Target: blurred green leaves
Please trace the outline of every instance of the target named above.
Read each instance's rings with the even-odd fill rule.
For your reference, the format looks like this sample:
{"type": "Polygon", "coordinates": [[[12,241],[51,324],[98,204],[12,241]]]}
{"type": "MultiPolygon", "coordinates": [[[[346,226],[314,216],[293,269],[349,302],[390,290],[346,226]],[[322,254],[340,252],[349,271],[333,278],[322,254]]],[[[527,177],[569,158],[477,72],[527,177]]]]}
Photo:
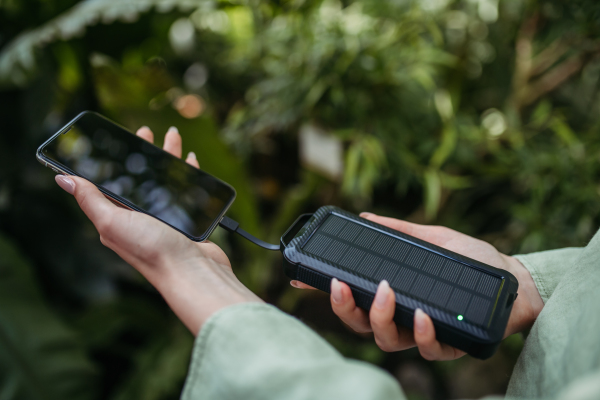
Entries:
{"type": "Polygon", "coordinates": [[[343,182],[342,181],[341,191],[354,201],[357,208],[366,206],[372,197],[375,184],[385,177],[386,155],[381,143],[372,136],[357,136],[351,143],[347,151],[343,182]]]}
{"type": "Polygon", "coordinates": [[[36,282],[32,268],[26,260],[16,249],[14,243],[0,235],[0,399],[91,399],[96,396],[90,391],[95,379],[95,369],[85,352],[83,345],[74,332],[66,327],[63,323],[47,305],[36,282]]]}
{"type": "Polygon", "coordinates": [[[174,329],[166,335],[157,335],[156,339],[146,348],[135,356],[133,373],[125,383],[118,391],[115,400],[127,400],[137,398],[148,400],[159,400],[178,392],[184,379],[187,374],[187,370],[193,345],[193,336],[181,325],[176,325],[174,329]]]}

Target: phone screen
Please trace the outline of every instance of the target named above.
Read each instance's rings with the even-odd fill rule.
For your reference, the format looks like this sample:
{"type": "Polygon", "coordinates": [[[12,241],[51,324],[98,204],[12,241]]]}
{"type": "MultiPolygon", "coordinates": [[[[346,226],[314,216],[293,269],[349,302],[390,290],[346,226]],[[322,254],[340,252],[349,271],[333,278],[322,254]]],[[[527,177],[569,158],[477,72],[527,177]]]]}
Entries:
{"type": "Polygon", "coordinates": [[[232,187],[207,173],[190,166],[182,160],[149,143],[98,114],[86,112],[73,123],[70,130],[53,138],[41,150],[44,156],[56,162],[65,169],[91,181],[105,190],[125,200],[141,210],[176,228],[195,240],[205,240],[210,234],[235,198],[235,192],[232,187]]]}

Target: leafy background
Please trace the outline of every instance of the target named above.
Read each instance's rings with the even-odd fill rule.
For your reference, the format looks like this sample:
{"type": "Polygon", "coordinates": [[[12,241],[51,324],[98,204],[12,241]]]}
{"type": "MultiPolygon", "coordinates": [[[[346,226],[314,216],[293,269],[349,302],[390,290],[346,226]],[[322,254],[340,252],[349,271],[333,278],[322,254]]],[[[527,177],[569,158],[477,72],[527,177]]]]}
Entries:
{"type": "MultiPolygon", "coordinates": [[[[194,340],[147,282],[98,241],[98,235],[71,199],[54,184],[52,173],[35,162],[34,149],[81,110],[94,109],[132,129],[148,124],[161,137],[170,125],[178,126],[184,138],[184,151],[195,150],[203,168],[235,186],[239,196],[230,214],[254,235],[274,242],[297,215],[331,203],[355,212],[365,210],[422,223],[445,225],[488,241],[509,254],[585,244],[600,223],[600,143],[597,132],[600,127],[600,6],[594,0],[428,0],[424,1],[202,0],[1,0],[0,5],[0,399],[178,399],[194,340]],[[324,132],[343,146],[343,176],[326,177],[299,158],[299,132],[306,127],[324,132]]],[[[352,334],[334,317],[324,294],[291,289],[282,273],[280,255],[267,253],[219,230],[212,237],[227,251],[241,280],[264,299],[301,318],[347,356],[375,363],[395,375],[411,399],[471,397],[503,392],[523,342],[520,336],[507,338],[494,358],[484,362],[468,358],[442,363],[424,362],[414,350],[392,354],[382,353],[369,337],[352,334]]]]}

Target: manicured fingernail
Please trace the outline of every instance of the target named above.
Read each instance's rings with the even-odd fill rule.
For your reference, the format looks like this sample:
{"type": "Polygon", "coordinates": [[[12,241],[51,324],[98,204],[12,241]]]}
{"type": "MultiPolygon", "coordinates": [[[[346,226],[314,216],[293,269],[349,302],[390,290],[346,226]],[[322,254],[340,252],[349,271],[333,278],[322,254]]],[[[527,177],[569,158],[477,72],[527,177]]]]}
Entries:
{"type": "Polygon", "coordinates": [[[178,129],[176,128],[178,127],[172,126],[171,126],[168,131],[175,131],[173,132],[179,133],[178,129]]]}
{"type": "Polygon", "coordinates": [[[426,325],[425,314],[419,307],[415,311],[414,323],[414,327],[417,332],[420,333],[424,333],[426,329],[426,325]]]}
{"type": "Polygon", "coordinates": [[[386,280],[382,280],[379,285],[376,293],[375,300],[375,306],[379,309],[384,309],[386,305],[387,299],[389,295],[389,291],[390,287],[388,282],[386,280]]]}
{"type": "Polygon", "coordinates": [[[75,181],[70,178],[66,176],[60,175],[56,175],[55,180],[60,187],[68,193],[72,195],[74,193],[75,187],[75,181]]]}
{"type": "Polygon", "coordinates": [[[299,288],[298,281],[294,280],[293,280],[289,282],[291,283],[290,284],[292,287],[299,288]]]}
{"type": "Polygon", "coordinates": [[[343,299],[342,292],[342,288],[339,281],[335,278],[333,278],[331,282],[331,292],[332,298],[335,303],[341,303],[343,299]]]}
{"type": "Polygon", "coordinates": [[[197,158],[194,152],[189,152],[187,156],[188,159],[197,159],[197,158]]]}
{"type": "Polygon", "coordinates": [[[362,212],[361,214],[360,212],[360,217],[365,218],[367,218],[371,216],[374,216],[375,214],[368,212],[362,212]]]}

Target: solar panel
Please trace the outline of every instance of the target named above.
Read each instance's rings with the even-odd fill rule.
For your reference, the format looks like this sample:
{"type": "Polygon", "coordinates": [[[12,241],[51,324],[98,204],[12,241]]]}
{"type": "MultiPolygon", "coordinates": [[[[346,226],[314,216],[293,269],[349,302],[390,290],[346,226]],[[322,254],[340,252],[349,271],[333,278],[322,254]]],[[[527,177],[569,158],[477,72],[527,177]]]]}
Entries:
{"type": "Polygon", "coordinates": [[[395,291],[449,313],[459,315],[470,323],[484,327],[489,320],[503,279],[451,259],[445,256],[403,241],[386,233],[341,217],[331,213],[302,248],[305,252],[323,259],[342,269],[376,283],[386,279],[395,291]]]}

